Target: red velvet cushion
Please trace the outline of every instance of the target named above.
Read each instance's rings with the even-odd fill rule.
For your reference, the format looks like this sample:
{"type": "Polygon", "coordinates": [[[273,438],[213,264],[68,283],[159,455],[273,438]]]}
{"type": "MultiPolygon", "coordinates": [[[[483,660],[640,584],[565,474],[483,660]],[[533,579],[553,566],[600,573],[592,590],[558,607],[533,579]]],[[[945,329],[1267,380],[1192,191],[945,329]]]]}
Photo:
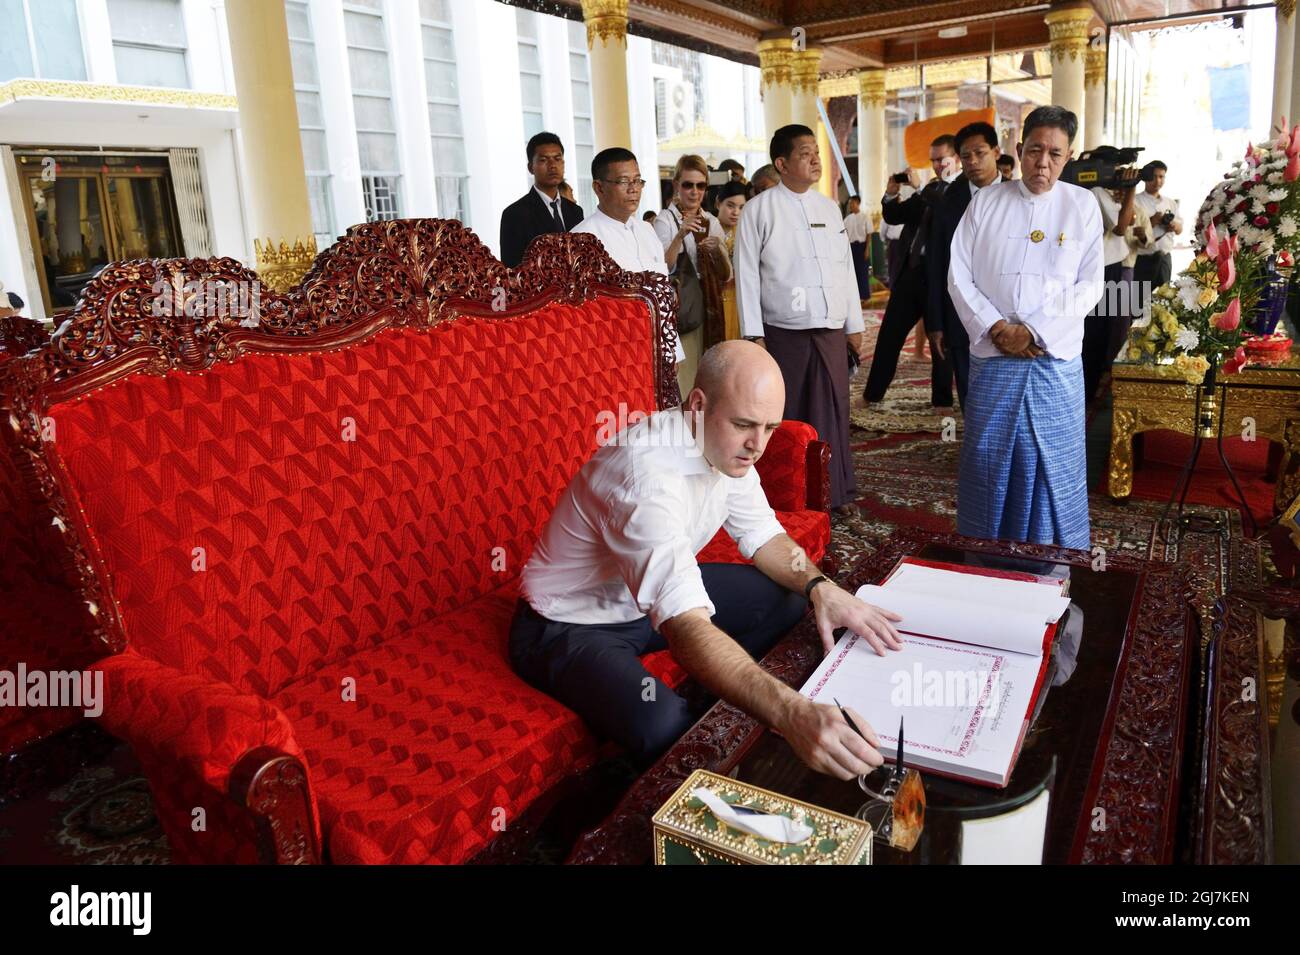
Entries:
{"type": "Polygon", "coordinates": [[[601,299],[578,308],[554,304],[522,318],[462,319],[427,330],[395,329],[344,349],[312,356],[251,355],[198,374],[138,375],[52,409],[71,486],[102,551],[132,647],[145,655],[267,697],[313,669],[463,605],[517,574],[563,488],[596,447],[598,413],[620,406],[653,408],[648,310],[639,300],[601,299]],[[195,547],[206,549],[206,571],[194,571],[195,547]],[[355,424],[355,441],[344,440],[344,431],[355,424]]]}
{"type": "Polygon", "coordinates": [[[806,454],[808,444],[817,439],[817,430],[806,422],[785,419],[773,433],[763,454],[755,464],[765,493],[771,506],[778,511],[798,511],[806,508],[808,500],[806,454]]]}
{"type": "Polygon", "coordinates": [[[509,827],[532,801],[566,775],[593,760],[597,743],[574,713],[514,675],[507,661],[506,642],[517,595],[513,584],[439,618],[319,670],[313,677],[288,684],[274,699],[293,725],[295,737],[305,752],[330,858],[337,863],[456,863],[467,859],[495,836],[494,819],[509,827]],[[342,699],[343,680],[355,680],[355,703],[342,699]]]}

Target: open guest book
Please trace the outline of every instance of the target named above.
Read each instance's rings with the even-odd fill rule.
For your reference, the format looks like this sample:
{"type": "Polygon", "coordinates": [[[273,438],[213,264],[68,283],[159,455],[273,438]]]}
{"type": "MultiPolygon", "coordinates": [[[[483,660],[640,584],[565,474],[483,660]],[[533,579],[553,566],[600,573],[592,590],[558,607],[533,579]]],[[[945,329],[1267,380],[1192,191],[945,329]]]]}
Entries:
{"type": "Polygon", "coordinates": [[[856,594],[864,601],[899,614],[903,649],[879,656],[861,636],[847,631],[800,691],[810,699],[830,704],[835,699],[865,717],[875,730],[886,759],[892,759],[898,739],[890,734],[905,717],[904,762],[916,768],[984,785],[1003,787],[1008,783],[1044,679],[1057,626],[1069,605],[1065,579],[904,557],[881,585],[864,585],[856,594]]]}

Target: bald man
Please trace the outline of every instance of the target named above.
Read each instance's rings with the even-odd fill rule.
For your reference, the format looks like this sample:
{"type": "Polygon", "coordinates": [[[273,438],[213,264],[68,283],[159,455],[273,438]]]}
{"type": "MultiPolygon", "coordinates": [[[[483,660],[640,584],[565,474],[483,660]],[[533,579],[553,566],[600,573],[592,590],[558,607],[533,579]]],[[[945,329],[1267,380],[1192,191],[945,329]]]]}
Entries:
{"type": "Polygon", "coordinates": [[[729,340],[705,352],[684,407],[657,412],[629,426],[597,450],[564,492],[522,574],[520,599],[510,637],[511,664],[521,677],[576,711],[599,736],[615,740],[641,760],[650,761],[680,737],[698,717],[683,698],[644,669],[638,657],[667,648],[700,685],[779,731],[808,766],[846,780],[867,772],[882,762],[874,733],[860,714],[852,714],[871,744],[855,734],[835,707],[812,703],[762,670],[755,662],[803,616],[811,600],[825,651],[832,649],[832,630],[845,626],[864,636],[879,654],[901,647],[889,613],[864,603],[821,576],[779,524],[764,495],[754,466],[781,420],[785,399],[781,369],[758,344],[729,340]],[[697,563],[695,556],[723,526],[754,565],[697,563]]]}

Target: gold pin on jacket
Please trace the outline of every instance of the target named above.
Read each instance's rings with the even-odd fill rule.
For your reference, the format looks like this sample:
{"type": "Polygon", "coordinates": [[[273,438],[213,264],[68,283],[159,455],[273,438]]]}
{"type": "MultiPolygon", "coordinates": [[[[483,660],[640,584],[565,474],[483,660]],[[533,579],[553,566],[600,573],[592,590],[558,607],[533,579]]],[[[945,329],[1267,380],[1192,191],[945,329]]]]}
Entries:
{"type": "Polygon", "coordinates": [[[1032,242],[1037,243],[1041,242],[1045,237],[1043,230],[1035,229],[1030,234],[1030,238],[1032,242]]]}

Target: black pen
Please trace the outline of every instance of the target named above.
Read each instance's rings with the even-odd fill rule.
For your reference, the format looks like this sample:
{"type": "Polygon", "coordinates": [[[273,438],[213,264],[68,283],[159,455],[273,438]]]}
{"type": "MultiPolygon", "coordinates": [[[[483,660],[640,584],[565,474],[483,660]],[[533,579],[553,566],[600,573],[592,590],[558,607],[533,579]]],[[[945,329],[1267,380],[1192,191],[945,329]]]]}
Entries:
{"type": "Polygon", "coordinates": [[[846,721],[851,728],[870,745],[870,741],[865,736],[857,726],[844,708],[837,699],[833,698],[834,703],[840,711],[846,721]]]}

